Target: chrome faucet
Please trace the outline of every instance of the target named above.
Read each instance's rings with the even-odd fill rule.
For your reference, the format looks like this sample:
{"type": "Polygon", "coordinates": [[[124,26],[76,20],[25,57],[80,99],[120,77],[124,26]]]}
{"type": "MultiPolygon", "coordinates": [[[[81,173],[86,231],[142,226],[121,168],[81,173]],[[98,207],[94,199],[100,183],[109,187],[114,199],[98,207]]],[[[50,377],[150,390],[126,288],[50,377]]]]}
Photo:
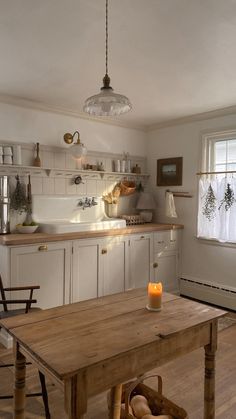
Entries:
{"type": "Polygon", "coordinates": [[[86,208],[91,208],[93,206],[98,205],[98,203],[95,199],[94,197],[90,198],[86,197],[85,199],[80,199],[78,203],[78,206],[82,208],[84,210],[86,208]]]}

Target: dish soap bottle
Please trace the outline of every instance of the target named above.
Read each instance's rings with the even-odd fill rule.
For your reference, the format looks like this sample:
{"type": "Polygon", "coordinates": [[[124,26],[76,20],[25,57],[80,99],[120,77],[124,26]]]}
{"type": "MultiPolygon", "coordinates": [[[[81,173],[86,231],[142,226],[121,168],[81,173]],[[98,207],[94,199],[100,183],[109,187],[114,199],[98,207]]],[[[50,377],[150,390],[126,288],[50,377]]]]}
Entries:
{"type": "Polygon", "coordinates": [[[39,167],[41,167],[41,160],[39,156],[39,144],[37,141],[36,146],[36,156],[34,160],[34,166],[39,167]]]}

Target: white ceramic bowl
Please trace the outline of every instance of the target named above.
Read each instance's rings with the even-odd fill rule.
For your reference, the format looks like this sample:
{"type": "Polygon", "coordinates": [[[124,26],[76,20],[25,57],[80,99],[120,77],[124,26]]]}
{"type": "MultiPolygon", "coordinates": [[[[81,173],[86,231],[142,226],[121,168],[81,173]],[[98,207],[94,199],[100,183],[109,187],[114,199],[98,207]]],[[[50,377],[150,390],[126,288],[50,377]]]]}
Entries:
{"type": "Polygon", "coordinates": [[[16,228],[19,233],[23,233],[30,234],[34,233],[37,230],[38,226],[39,225],[33,226],[29,226],[17,225],[16,228]]]}

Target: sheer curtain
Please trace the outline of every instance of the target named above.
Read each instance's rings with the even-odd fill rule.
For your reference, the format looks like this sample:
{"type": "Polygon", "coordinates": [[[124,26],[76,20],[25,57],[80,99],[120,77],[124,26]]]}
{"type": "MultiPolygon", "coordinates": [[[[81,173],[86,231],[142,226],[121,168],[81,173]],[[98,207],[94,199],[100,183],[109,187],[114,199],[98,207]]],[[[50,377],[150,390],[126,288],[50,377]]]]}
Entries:
{"type": "Polygon", "coordinates": [[[236,178],[230,175],[224,177],[215,175],[210,178],[205,176],[201,177],[199,181],[199,196],[198,219],[198,237],[200,238],[215,239],[222,242],[236,242],[236,178]]]}

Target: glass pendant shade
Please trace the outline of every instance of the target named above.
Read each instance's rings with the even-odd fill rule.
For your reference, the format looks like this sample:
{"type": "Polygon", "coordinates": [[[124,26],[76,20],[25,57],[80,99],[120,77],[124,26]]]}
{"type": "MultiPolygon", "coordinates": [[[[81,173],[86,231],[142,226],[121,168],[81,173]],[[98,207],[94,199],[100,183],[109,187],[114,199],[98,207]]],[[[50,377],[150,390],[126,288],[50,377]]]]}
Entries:
{"type": "Polygon", "coordinates": [[[76,159],[78,159],[82,157],[87,154],[87,148],[81,143],[76,143],[72,145],[69,150],[70,154],[76,159]]]}
{"type": "Polygon", "coordinates": [[[66,144],[71,145],[69,152],[75,159],[79,159],[85,155],[87,154],[87,149],[84,145],[84,144],[80,142],[80,133],[77,131],[76,130],[73,134],[66,132],[68,133],[65,133],[63,138],[66,144]],[[76,135],[78,136],[77,140],[75,143],[73,142],[76,135]]]}
{"type": "Polygon", "coordinates": [[[91,115],[100,116],[110,116],[119,115],[127,112],[131,110],[132,106],[129,100],[126,96],[119,94],[115,93],[111,87],[106,88],[102,87],[100,93],[92,96],[87,99],[84,106],[83,110],[91,115]]]}
{"type": "Polygon", "coordinates": [[[110,85],[110,78],[108,74],[108,0],[106,0],[106,38],[105,42],[106,48],[106,57],[105,55],[106,62],[105,66],[107,70],[103,79],[103,86],[100,93],[92,96],[88,98],[85,102],[83,109],[88,114],[96,116],[113,116],[120,115],[126,113],[132,109],[132,105],[127,97],[123,95],[115,93],[110,85]]]}

